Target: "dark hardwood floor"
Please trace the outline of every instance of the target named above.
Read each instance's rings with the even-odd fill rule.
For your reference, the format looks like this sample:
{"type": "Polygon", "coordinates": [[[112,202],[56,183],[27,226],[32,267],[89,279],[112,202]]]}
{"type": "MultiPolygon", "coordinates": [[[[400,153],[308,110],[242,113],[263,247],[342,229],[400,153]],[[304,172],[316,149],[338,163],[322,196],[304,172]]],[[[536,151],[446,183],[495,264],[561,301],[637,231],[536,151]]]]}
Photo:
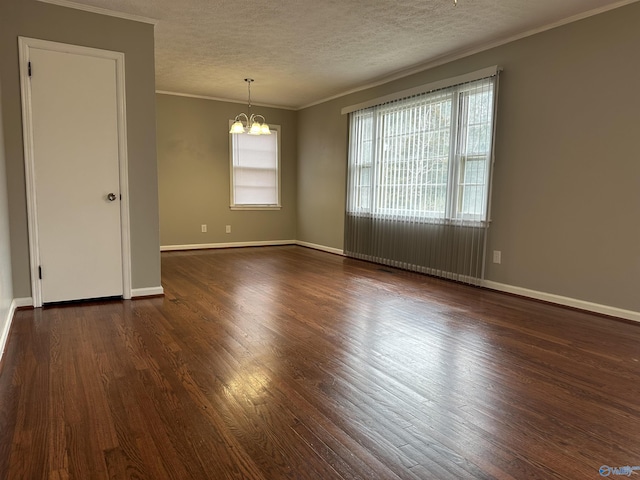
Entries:
{"type": "Polygon", "coordinates": [[[640,466],[640,326],[293,246],[167,253],[162,254],[164,297],[17,311],[0,375],[0,478],[23,479],[464,479],[597,479],[600,466],[640,466]]]}

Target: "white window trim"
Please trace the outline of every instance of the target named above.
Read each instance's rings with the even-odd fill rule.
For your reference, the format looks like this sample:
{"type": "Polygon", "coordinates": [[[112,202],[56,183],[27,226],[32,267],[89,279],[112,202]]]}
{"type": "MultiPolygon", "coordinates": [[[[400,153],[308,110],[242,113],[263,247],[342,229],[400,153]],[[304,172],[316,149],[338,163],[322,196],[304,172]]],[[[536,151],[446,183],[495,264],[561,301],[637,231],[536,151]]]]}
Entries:
{"type": "MultiPolygon", "coordinates": [[[[469,90],[467,84],[456,83],[461,79],[475,81],[487,78],[482,76],[488,73],[492,76],[501,71],[500,67],[494,66],[465,75],[437,83],[437,87],[448,88],[454,87],[452,91],[452,124],[457,125],[452,131],[450,152],[446,203],[444,212],[422,211],[418,212],[402,209],[385,209],[376,204],[375,190],[377,186],[377,180],[379,164],[374,161],[367,167],[372,169],[370,188],[370,202],[368,206],[355,207],[347,211],[351,215],[363,217],[394,219],[398,215],[412,218],[413,221],[444,224],[453,223],[471,226],[484,226],[490,223],[493,155],[495,146],[495,129],[498,85],[497,76],[493,87],[493,112],[492,125],[493,135],[491,141],[491,146],[486,156],[487,167],[485,171],[485,202],[482,214],[464,213],[460,210],[461,206],[459,199],[460,192],[466,187],[461,181],[461,168],[468,157],[482,157],[482,155],[472,155],[464,156],[459,150],[458,140],[462,134],[462,124],[458,123],[457,115],[460,107],[461,95],[469,90]]],[[[373,107],[380,107],[384,112],[384,104],[374,103],[380,101],[388,101],[406,98],[408,91],[413,95],[428,93],[434,90],[434,83],[381,98],[344,108],[342,114],[373,107]]],[[[356,165],[348,168],[358,168],[356,165]]]]}
{"type": "MultiPolygon", "coordinates": [[[[277,125],[269,124],[269,129],[277,131],[277,204],[273,205],[264,205],[260,204],[252,205],[245,204],[241,205],[234,204],[234,177],[233,154],[233,134],[229,133],[229,152],[230,198],[230,210],[239,211],[277,211],[282,209],[281,196],[281,141],[281,126],[277,125]]],[[[235,120],[229,119],[229,129],[234,121],[235,120]]]]}

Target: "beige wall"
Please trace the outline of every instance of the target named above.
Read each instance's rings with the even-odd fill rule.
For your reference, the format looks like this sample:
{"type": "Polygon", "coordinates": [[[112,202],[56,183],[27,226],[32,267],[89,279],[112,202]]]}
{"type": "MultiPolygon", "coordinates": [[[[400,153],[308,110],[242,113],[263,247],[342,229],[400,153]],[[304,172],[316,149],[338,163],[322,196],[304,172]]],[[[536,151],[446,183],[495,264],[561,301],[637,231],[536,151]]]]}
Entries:
{"type": "Polygon", "coordinates": [[[154,37],[153,26],[61,7],[30,0],[1,0],[0,5],[0,74],[4,95],[3,109],[10,231],[12,252],[13,292],[16,297],[30,297],[29,257],[22,133],[17,38],[22,36],[124,52],[126,59],[127,122],[132,264],[132,285],[134,289],[160,286],[160,270],[155,123],[154,37]]]}
{"type": "Polygon", "coordinates": [[[339,114],[346,98],[343,98],[299,111],[298,138],[298,240],[331,248],[343,249],[346,188],[346,167],[348,132],[348,117],[339,114]]]}
{"type": "MultiPolygon", "coordinates": [[[[9,230],[9,213],[7,199],[7,185],[5,169],[4,139],[2,123],[2,117],[0,114],[0,350],[4,348],[4,343],[10,323],[9,313],[13,296],[13,292],[11,270],[11,264],[9,230]]],[[[0,81],[0,113],[2,110],[2,90],[0,81]]]]}
{"type": "Polygon", "coordinates": [[[263,241],[296,240],[296,112],[292,111],[254,106],[253,113],[264,114],[269,124],[281,125],[281,195],[282,209],[278,211],[230,211],[229,140],[229,120],[242,111],[246,111],[247,105],[162,94],[157,94],[158,161],[161,245],[166,246],[263,241]],[[201,233],[201,224],[208,224],[207,233],[201,233]],[[231,234],[225,234],[225,225],[231,225],[231,234]]]}
{"type": "Polygon", "coordinates": [[[640,43],[640,3],[634,4],[517,41],[393,82],[299,111],[298,184],[298,240],[339,248],[343,248],[343,216],[347,149],[346,118],[340,114],[340,108],[385,94],[497,64],[505,68],[500,81],[496,153],[493,193],[493,222],[489,231],[488,251],[502,250],[502,265],[487,263],[487,280],[633,311],[640,311],[640,220],[640,161],[637,144],[640,121],[640,64],[637,60],[640,43]]]}

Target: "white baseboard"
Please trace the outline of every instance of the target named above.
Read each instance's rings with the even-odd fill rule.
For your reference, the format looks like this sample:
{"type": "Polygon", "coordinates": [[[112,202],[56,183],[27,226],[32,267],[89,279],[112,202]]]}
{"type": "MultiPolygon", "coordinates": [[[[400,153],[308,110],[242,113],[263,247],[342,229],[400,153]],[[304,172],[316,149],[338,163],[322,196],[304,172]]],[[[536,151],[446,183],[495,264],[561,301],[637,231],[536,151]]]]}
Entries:
{"type": "Polygon", "coordinates": [[[171,245],[160,246],[161,251],[182,251],[187,250],[210,249],[232,248],[247,247],[275,246],[292,245],[297,245],[323,251],[334,254],[344,255],[344,251],[339,249],[316,244],[294,240],[274,240],[270,241],[259,241],[241,242],[219,243],[197,244],[171,245]]]}
{"type": "MultiPolygon", "coordinates": [[[[480,283],[486,288],[561,305],[619,318],[640,322],[640,312],[632,311],[563,296],[528,289],[492,281],[485,280],[480,283]]],[[[160,251],[190,250],[258,246],[297,245],[339,255],[344,255],[344,250],[303,241],[288,240],[286,241],[269,241],[204,244],[176,245],[162,246],[160,251]]],[[[427,271],[422,273],[431,273],[427,271]]],[[[477,282],[468,282],[472,284],[477,282]]]]}
{"type": "Polygon", "coordinates": [[[131,290],[132,298],[140,297],[144,297],[164,295],[164,291],[162,285],[157,287],[151,287],[135,289],[131,290]]]}
{"type": "Polygon", "coordinates": [[[271,241],[260,241],[240,242],[220,243],[198,244],[172,245],[160,246],[161,251],[174,251],[189,250],[208,249],[231,248],[248,247],[271,246],[291,245],[296,244],[296,240],[275,240],[271,241]]]}
{"type": "Polygon", "coordinates": [[[24,297],[22,298],[16,298],[12,301],[15,303],[15,308],[32,307],[33,307],[33,298],[31,297],[24,297]]]}
{"type": "Polygon", "coordinates": [[[300,241],[296,241],[295,244],[301,246],[318,250],[330,253],[344,256],[344,250],[312,243],[300,241]]]}
{"type": "Polygon", "coordinates": [[[13,299],[8,310],[6,318],[2,319],[3,321],[4,327],[0,333],[0,361],[2,360],[5,351],[8,338],[14,317],[16,309],[24,307],[33,307],[33,301],[31,297],[26,297],[24,298],[17,298],[13,299]]]}
{"type": "Polygon", "coordinates": [[[4,327],[0,333],[0,362],[4,355],[5,350],[15,311],[17,307],[16,300],[13,300],[10,305],[6,318],[2,319],[4,327]]]}
{"type": "Polygon", "coordinates": [[[640,312],[632,311],[572,298],[523,288],[486,280],[484,280],[482,285],[490,289],[522,296],[561,305],[606,315],[625,319],[640,322],[640,312]]]}

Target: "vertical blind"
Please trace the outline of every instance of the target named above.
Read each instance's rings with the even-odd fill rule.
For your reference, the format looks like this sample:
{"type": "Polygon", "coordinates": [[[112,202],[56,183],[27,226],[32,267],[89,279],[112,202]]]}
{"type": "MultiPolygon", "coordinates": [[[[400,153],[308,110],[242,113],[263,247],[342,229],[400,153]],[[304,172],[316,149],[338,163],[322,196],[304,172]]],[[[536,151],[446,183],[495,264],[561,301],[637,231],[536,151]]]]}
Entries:
{"type": "Polygon", "coordinates": [[[497,75],[485,78],[351,112],[345,238],[345,253],[350,256],[476,284],[483,277],[486,230],[488,223],[497,75]]]}

